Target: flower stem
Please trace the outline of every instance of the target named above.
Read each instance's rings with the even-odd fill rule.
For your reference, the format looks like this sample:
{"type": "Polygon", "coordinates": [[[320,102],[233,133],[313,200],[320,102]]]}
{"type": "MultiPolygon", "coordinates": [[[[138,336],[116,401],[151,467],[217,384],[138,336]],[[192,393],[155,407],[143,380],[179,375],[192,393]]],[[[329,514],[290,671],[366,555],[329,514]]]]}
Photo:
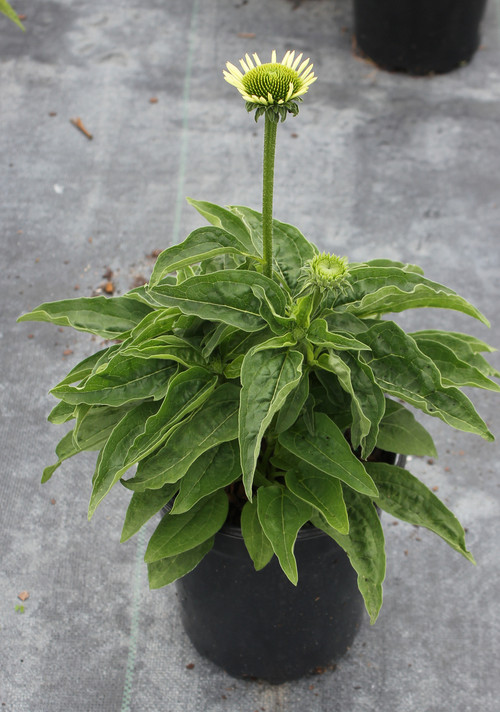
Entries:
{"type": "Polygon", "coordinates": [[[268,117],[266,111],[265,118],[264,141],[263,176],[263,199],[262,203],[263,229],[263,246],[264,274],[269,277],[272,276],[273,238],[273,199],[274,177],[274,167],[276,143],[277,123],[268,117]]]}

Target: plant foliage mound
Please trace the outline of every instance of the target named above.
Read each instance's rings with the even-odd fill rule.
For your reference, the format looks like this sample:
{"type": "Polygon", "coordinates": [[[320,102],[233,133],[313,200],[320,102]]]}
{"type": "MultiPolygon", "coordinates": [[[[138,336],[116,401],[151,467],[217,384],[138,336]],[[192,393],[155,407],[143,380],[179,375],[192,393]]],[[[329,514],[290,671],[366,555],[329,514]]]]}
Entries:
{"type": "Polygon", "coordinates": [[[85,450],[99,451],[91,488],[89,516],[118,481],[132,492],[121,537],[124,542],[170,502],[172,509],[161,518],[145,554],[152,589],[168,584],[193,569],[208,551],[240,495],[242,535],[257,570],[263,568],[275,554],[287,578],[297,584],[294,544],[299,529],[309,523],[325,531],[348,553],[372,622],[380,610],[385,569],[384,537],[377,508],[412,524],[427,527],[470,560],[462,527],[454,516],[431,491],[405,469],[383,461],[379,451],[421,456],[437,454],[431,437],[403,402],[460,430],[494,439],[461,387],[500,389],[490,377],[499,375],[480,353],[494,350],[476,337],[438,329],[407,333],[386,315],[412,308],[433,307],[456,310],[487,323],[479,311],[452,290],[425,278],[420,267],[387,260],[347,264],[347,260],[321,254],[295,227],[275,220],[272,277],[263,275],[262,215],[250,209],[190,201],[210,223],[160,254],[149,284],[117,297],[81,298],[43,304],[20,320],[47,321],[85,331],[117,342],[82,361],[50,392],[60,400],[49,416],[51,423],[74,423],[56,448],[58,463],[44,470],[43,481],[47,481],[62,461],[85,450]]]}

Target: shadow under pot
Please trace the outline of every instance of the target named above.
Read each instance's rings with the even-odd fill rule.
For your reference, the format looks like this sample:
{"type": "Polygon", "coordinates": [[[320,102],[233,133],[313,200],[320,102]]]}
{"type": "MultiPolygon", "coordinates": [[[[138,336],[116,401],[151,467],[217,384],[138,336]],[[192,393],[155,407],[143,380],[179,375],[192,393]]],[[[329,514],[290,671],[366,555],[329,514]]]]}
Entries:
{"type": "MultiPolygon", "coordinates": [[[[297,537],[295,549],[299,575],[298,586],[291,584],[282,571],[275,556],[263,570],[256,571],[246,549],[240,528],[225,525],[216,536],[214,547],[194,570],[176,582],[181,608],[181,617],[184,628],[197,651],[233,676],[263,679],[275,685],[304,676],[320,667],[324,669],[339,659],[351,645],[365,615],[363,601],[357,586],[357,575],[344,551],[326,534],[311,526],[302,528],[297,537]]],[[[404,466],[405,458],[400,456],[397,465],[404,466]]]]}
{"type": "Polygon", "coordinates": [[[479,28],[487,0],[354,0],[354,31],[357,53],[371,60],[380,67],[392,71],[401,71],[413,75],[424,75],[449,72],[469,62],[478,48],[480,40],[479,28]]]}

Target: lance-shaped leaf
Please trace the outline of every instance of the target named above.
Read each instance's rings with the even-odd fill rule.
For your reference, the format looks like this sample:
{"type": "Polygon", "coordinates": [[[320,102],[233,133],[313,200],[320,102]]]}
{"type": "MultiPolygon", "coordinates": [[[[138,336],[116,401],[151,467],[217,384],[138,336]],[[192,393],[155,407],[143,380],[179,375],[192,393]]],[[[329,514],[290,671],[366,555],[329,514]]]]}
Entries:
{"type": "Polygon", "coordinates": [[[398,261],[382,258],[378,258],[376,259],[370,260],[364,263],[349,263],[350,272],[351,271],[358,268],[365,268],[366,266],[377,267],[396,267],[407,272],[414,272],[423,276],[424,272],[420,266],[409,263],[405,263],[398,261]]]}
{"type": "Polygon", "coordinates": [[[248,230],[242,219],[229,210],[218,205],[204,201],[198,201],[191,198],[187,198],[187,202],[191,205],[209,222],[213,225],[221,228],[237,238],[239,242],[243,245],[248,253],[259,257],[263,254],[261,249],[257,249],[252,240],[248,230]]]}
{"type": "Polygon", "coordinates": [[[147,564],[149,584],[150,589],[157,589],[169,584],[182,577],[194,569],[212,548],[214,543],[214,537],[211,538],[194,548],[177,555],[152,562],[147,564]]]}
{"type": "Polygon", "coordinates": [[[287,487],[298,497],[311,505],[322,514],[328,524],[343,534],[347,534],[349,530],[349,525],[346,507],[344,502],[342,486],[340,480],[319,470],[301,460],[300,463],[286,473],[285,479],[287,487]]]}
{"type": "Polygon", "coordinates": [[[351,337],[348,337],[341,334],[328,331],[327,323],[324,319],[316,318],[310,325],[306,338],[314,344],[336,350],[352,350],[356,351],[363,350],[369,350],[366,344],[351,337]]]}
{"type": "Polygon", "coordinates": [[[299,383],[302,371],[303,355],[296,350],[284,351],[272,349],[249,352],[243,362],[241,373],[242,384],[239,419],[239,438],[244,485],[248,500],[252,500],[252,482],[263,436],[274,415],[282,406],[287,396],[299,383]]]}
{"type": "Polygon", "coordinates": [[[443,343],[427,338],[420,338],[417,336],[415,340],[420,350],[434,361],[441,374],[444,385],[453,385],[461,387],[466,386],[476,387],[494,391],[500,391],[500,385],[491,380],[475,366],[460,358],[456,355],[454,350],[443,343]]]}
{"type": "Polygon", "coordinates": [[[415,340],[428,339],[442,343],[452,349],[459,358],[468,362],[470,353],[476,354],[483,352],[494,353],[497,349],[489,345],[477,337],[464,333],[430,329],[414,332],[410,334],[415,340]]]}
{"type": "Polygon", "coordinates": [[[298,577],[297,566],[294,554],[294,546],[299,530],[310,518],[313,508],[280,485],[273,485],[259,488],[257,496],[258,517],[265,535],[270,542],[284,572],[293,585],[297,585],[298,577]]]}
{"type": "Polygon", "coordinates": [[[322,354],[317,361],[320,367],[336,374],[342,387],[351,397],[351,411],[352,415],[351,434],[351,442],[355,449],[361,446],[361,453],[364,460],[369,456],[375,446],[377,439],[379,424],[385,409],[385,400],[383,392],[376,383],[372,371],[367,365],[348,354],[338,355],[330,351],[328,354],[322,354]]]}
{"type": "Polygon", "coordinates": [[[236,440],[221,443],[198,457],[180,481],[180,489],[172,509],[172,514],[181,514],[187,511],[205,497],[235,482],[241,475],[241,470],[238,445],[236,440]]]}
{"type": "Polygon", "coordinates": [[[226,494],[223,490],[219,490],[211,496],[204,499],[189,511],[178,515],[167,514],[163,517],[151,538],[147,547],[144,560],[149,563],[168,557],[172,557],[199,546],[213,536],[223,525],[227,516],[229,502],[226,494]]]}
{"type": "Polygon", "coordinates": [[[254,564],[255,570],[259,571],[267,565],[273,556],[273,548],[263,529],[258,516],[258,504],[256,498],[251,502],[246,502],[241,513],[241,529],[245,545],[254,564]]]}
{"type": "Polygon", "coordinates": [[[128,454],[137,436],[141,435],[144,431],[147,419],[158,410],[159,404],[150,401],[141,404],[127,413],[114,429],[108,439],[102,451],[96,470],[90,502],[88,516],[91,518],[97,506],[120,478],[134,463],[129,461],[128,454]]]}
{"type": "Polygon", "coordinates": [[[165,506],[172,498],[178,490],[178,485],[168,483],[158,490],[147,490],[143,492],[134,492],[130,501],[126,514],[120,541],[124,542],[131,537],[141,529],[143,525],[165,506]]]}
{"type": "Polygon", "coordinates": [[[278,413],[278,417],[275,426],[275,432],[278,434],[285,431],[293,425],[300,415],[309,395],[309,370],[305,368],[298,385],[289,394],[286,399],[284,404],[278,413]]]}
{"type": "Polygon", "coordinates": [[[337,530],[329,526],[321,515],[317,514],[312,517],[312,523],[333,538],[346,553],[353,567],[358,575],[358,587],[364,599],[366,609],[370,617],[371,624],[375,623],[382,604],[383,593],[382,586],[385,576],[386,565],[384,536],[381,524],[373,503],[366,497],[351,491],[345,491],[345,497],[350,525],[349,534],[345,535],[340,534],[337,530]]]}
{"type": "Polygon", "coordinates": [[[260,301],[253,292],[252,285],[259,284],[266,290],[273,300],[273,304],[279,304],[281,314],[285,309],[285,299],[282,290],[274,281],[256,272],[240,270],[227,270],[193,277],[175,286],[159,286],[153,290],[155,298],[163,305],[177,307],[186,314],[191,314],[210,321],[220,321],[247,331],[257,331],[267,325],[260,313],[260,301]]]}
{"type": "Polygon", "coordinates": [[[137,403],[130,403],[117,408],[99,405],[95,406],[83,405],[75,406],[75,413],[76,421],[73,433],[73,438],[75,445],[81,449],[92,450],[96,450],[100,449],[115,427],[120,421],[137,403]]]}
{"type": "Polygon", "coordinates": [[[377,447],[390,452],[406,455],[425,456],[437,456],[437,452],[432,438],[425,428],[415,419],[414,415],[401,404],[391,399],[386,399],[386,408],[384,416],[380,422],[377,440],[377,447]]]}
{"type": "Polygon", "coordinates": [[[175,271],[221,254],[233,254],[248,255],[245,246],[233,235],[223,229],[215,227],[202,227],[191,233],[181,244],[173,245],[162,252],[156,261],[150,281],[150,287],[155,287],[166,273],[175,271]]]}
{"type": "Polygon", "coordinates": [[[62,300],[43,304],[32,311],[19,317],[17,322],[28,321],[38,321],[49,322],[61,326],[70,326],[78,330],[92,333],[107,339],[123,338],[151,311],[151,307],[125,296],[108,298],[101,296],[62,300]]]}
{"type": "Polygon", "coordinates": [[[99,363],[104,361],[108,361],[119,347],[119,345],[115,345],[99,351],[84,359],[73,368],[61,382],[57,384],[58,386],[62,385],[75,383],[81,381],[89,376],[99,363]]]}
{"type": "Polygon", "coordinates": [[[415,525],[424,527],[436,533],[454,549],[462,554],[470,561],[475,563],[465,544],[465,533],[460,523],[450,510],[421,482],[405,469],[384,463],[374,463],[367,463],[367,469],[377,485],[379,492],[376,502],[379,507],[393,516],[415,525]]]}
{"type": "Polygon", "coordinates": [[[226,382],[212,393],[201,409],[174,427],[172,433],[162,447],[139,463],[135,477],[123,482],[125,486],[135,491],[143,491],[147,489],[158,489],[168,482],[176,482],[182,478],[200,455],[220,443],[236,439],[238,434],[239,388],[226,382]]]}
{"type": "Polygon", "coordinates": [[[137,462],[145,457],[161,445],[169,435],[173,427],[189,414],[200,407],[209,397],[217,385],[217,378],[203,368],[193,367],[179,373],[170,379],[167,392],[159,410],[148,418],[145,424],[144,432],[137,436],[128,454],[128,459],[133,463],[137,462]]]}
{"type": "Polygon", "coordinates": [[[445,308],[463,312],[489,325],[488,321],[477,308],[445,286],[428,280],[415,272],[409,272],[393,267],[373,267],[367,266],[354,269],[349,280],[349,285],[344,296],[339,297],[336,309],[346,310],[360,317],[401,311],[412,308],[427,307],[445,308]]]}
{"type": "Polygon", "coordinates": [[[141,400],[152,397],[158,398],[164,395],[170,376],[174,373],[175,369],[163,360],[149,359],[148,360],[119,354],[114,357],[101,369],[86,379],[82,386],[58,385],[50,392],[55,396],[69,403],[79,404],[80,403],[119,406],[127,402],[141,400]]]}
{"type": "Polygon", "coordinates": [[[128,346],[137,346],[143,342],[161,335],[169,334],[181,315],[180,309],[172,308],[164,308],[157,309],[146,316],[132,331],[129,339],[127,343],[128,346]]]}
{"type": "Polygon", "coordinates": [[[433,361],[420,351],[415,341],[393,322],[378,322],[358,337],[370,346],[372,354],[363,356],[371,368],[380,387],[389,394],[404,400],[428,414],[439,418],[457,429],[478,434],[489,441],[494,438],[466,395],[453,386],[442,386],[440,373],[433,361]]]}
{"type": "MultiPolygon", "coordinates": [[[[278,335],[282,335],[291,331],[295,324],[293,318],[281,316],[276,312],[274,307],[266,292],[261,285],[252,285],[252,289],[254,293],[260,300],[260,313],[274,333],[278,335]]],[[[282,305],[276,305],[279,307],[282,305]]]]}
{"type": "MultiPolygon", "coordinates": [[[[292,291],[296,289],[301,275],[301,270],[307,260],[311,259],[316,252],[315,248],[302,234],[296,227],[273,219],[273,262],[278,271],[284,278],[285,282],[292,291]]],[[[258,252],[262,255],[262,214],[243,206],[231,206],[230,210],[243,220],[249,231],[258,252]]]]}
{"type": "Polygon", "coordinates": [[[322,313],[326,322],[329,332],[334,333],[341,333],[350,336],[364,332],[369,328],[369,320],[359,318],[348,312],[343,312],[328,310],[322,313]]]}
{"type": "Polygon", "coordinates": [[[75,410],[77,406],[60,401],[60,402],[56,404],[49,414],[47,420],[53,424],[61,424],[67,422],[75,417],[75,410]]]}
{"type": "Polygon", "coordinates": [[[378,490],[362,464],[353,453],[342,433],[332,420],[326,415],[322,413],[315,413],[315,433],[312,437],[303,420],[299,420],[288,430],[279,435],[279,443],[296,456],[325,473],[341,480],[354,490],[370,496],[377,496],[378,490]]]}
{"type": "Polygon", "coordinates": [[[170,360],[179,363],[185,367],[196,366],[207,366],[207,362],[203,357],[200,351],[191,344],[187,340],[172,334],[158,336],[155,338],[149,339],[136,346],[132,344],[123,349],[123,356],[128,356],[143,359],[155,359],[170,360]]]}

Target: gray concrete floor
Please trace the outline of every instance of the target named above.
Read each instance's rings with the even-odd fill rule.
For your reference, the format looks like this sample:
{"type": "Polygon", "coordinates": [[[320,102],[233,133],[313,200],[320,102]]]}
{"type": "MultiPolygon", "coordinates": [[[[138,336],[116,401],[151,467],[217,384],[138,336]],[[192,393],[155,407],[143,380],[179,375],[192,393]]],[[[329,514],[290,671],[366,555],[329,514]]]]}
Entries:
{"type": "MultiPolygon", "coordinates": [[[[384,608],[374,628],[366,620],[352,648],[335,670],[278,687],[233,679],[195,654],[180,627],[174,588],[149,592],[142,558],[145,537],[118,544],[128,494],[117,487],[89,524],[86,517],[93,456],[67,462],[46,486],[39,485],[42,468],[52,462],[59,431],[44,420],[52,404],[47,392],[71,366],[100,345],[90,337],[42,324],[15,324],[16,316],[44,301],[90,294],[102,285],[109,267],[118,292],[126,290],[152,270],[151,252],[180,240],[203,221],[184,201],[184,196],[259,207],[262,130],[246,113],[237,93],[221,79],[224,63],[256,49],[266,58],[271,49],[295,48],[312,57],[319,77],[297,117],[280,126],[277,162],[276,217],[296,224],[322,247],[357,260],[381,255],[421,264],[429,277],[455,288],[491,317],[492,331],[458,313],[415,312],[404,323],[470,331],[500,347],[499,285],[500,165],[500,97],[499,4],[490,0],[483,26],[483,45],[471,65],[445,76],[417,79],[380,72],[351,54],[351,3],[347,0],[113,0],[104,4],[95,0],[16,0],[16,8],[27,15],[25,35],[0,17],[1,190],[1,438],[0,521],[2,564],[0,574],[0,706],[8,712],[278,711],[345,712],[496,712],[500,690],[497,663],[500,651],[498,525],[500,510],[498,447],[431,421],[440,460],[415,459],[408,465],[461,517],[478,564],[475,568],[430,535],[386,518],[388,561],[384,608]],[[69,123],[78,116],[94,135],[92,142],[69,123]],[[22,613],[15,611],[22,590],[30,592],[22,613]]],[[[500,436],[500,399],[483,391],[474,400],[492,430],[500,436]]]]}

